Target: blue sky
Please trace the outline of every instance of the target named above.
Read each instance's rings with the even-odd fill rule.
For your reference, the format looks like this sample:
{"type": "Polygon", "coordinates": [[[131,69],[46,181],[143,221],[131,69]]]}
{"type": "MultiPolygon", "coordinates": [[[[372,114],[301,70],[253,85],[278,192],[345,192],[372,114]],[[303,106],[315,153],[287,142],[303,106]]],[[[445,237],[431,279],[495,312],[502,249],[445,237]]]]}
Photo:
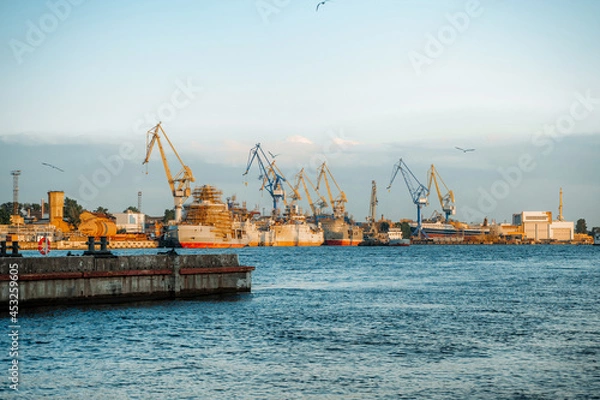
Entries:
{"type": "MultiPolygon", "coordinates": [[[[278,163],[291,175],[302,166],[312,167],[318,159],[327,159],[339,182],[349,194],[351,212],[361,220],[367,213],[371,178],[384,188],[394,162],[402,156],[423,181],[428,166],[434,163],[457,197],[475,209],[482,189],[490,191],[494,183],[526,153],[539,160],[534,172],[527,172],[489,214],[500,221],[523,209],[556,211],[558,189],[561,185],[572,199],[571,219],[583,217],[600,226],[600,214],[593,199],[600,195],[600,177],[588,173],[600,167],[597,155],[585,150],[594,145],[600,132],[600,103],[554,142],[552,149],[535,141],[535,133],[566,115],[580,94],[600,99],[599,1],[391,1],[332,0],[315,12],[316,1],[301,0],[161,1],[59,1],[1,2],[0,49],[0,112],[4,150],[40,146],[81,145],[89,154],[82,166],[62,150],[51,162],[71,166],[77,171],[54,182],[77,197],[82,175],[90,177],[102,165],[97,157],[118,154],[117,143],[128,141],[143,153],[144,133],[158,118],[188,164],[198,164],[198,183],[212,183],[252,204],[264,202],[237,174],[244,171],[247,152],[257,141],[279,155],[278,163]],[[437,53],[428,52],[431,37],[443,42],[437,53]],[[477,152],[463,156],[453,146],[476,147],[477,152]],[[429,62],[415,69],[414,54],[429,58],[429,62]],[[565,175],[565,168],[574,163],[582,168],[565,175]],[[30,32],[39,28],[42,38],[30,32]],[[451,21],[463,22],[459,30],[451,21]]],[[[160,213],[172,203],[157,159],[149,177],[128,176],[125,168],[118,176],[135,192],[144,190],[150,213],[160,213]]],[[[404,187],[395,183],[396,198],[381,202],[381,212],[394,218],[415,216],[404,187]]],[[[2,202],[11,200],[10,169],[28,169],[12,156],[12,165],[1,161],[0,183],[2,202]]],[[[123,196],[122,189],[108,185],[94,201],[121,207],[115,199],[123,196]]],[[[22,182],[23,194],[38,199],[57,187],[42,188],[22,182]]],[[[137,163],[131,162],[135,175],[137,163]]]]}

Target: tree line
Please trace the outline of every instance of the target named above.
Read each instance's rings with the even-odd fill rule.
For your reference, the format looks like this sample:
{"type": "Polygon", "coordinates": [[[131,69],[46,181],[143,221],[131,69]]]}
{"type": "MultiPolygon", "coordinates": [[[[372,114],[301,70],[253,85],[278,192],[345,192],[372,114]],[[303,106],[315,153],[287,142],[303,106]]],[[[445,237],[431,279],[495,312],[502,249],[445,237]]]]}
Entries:
{"type": "MultiPolygon", "coordinates": [[[[76,227],[80,224],[80,216],[84,209],[77,201],[68,197],[65,197],[63,212],[64,218],[66,221],[76,227]]],[[[10,219],[13,209],[13,202],[8,202],[0,205],[0,225],[6,225],[10,223],[10,219]]],[[[41,210],[41,205],[37,203],[18,203],[19,214],[21,215],[28,210],[34,213],[39,213],[41,210]]],[[[588,231],[586,220],[582,218],[577,220],[575,227],[575,233],[580,234],[591,234],[600,228],[594,228],[588,231]]],[[[170,220],[174,219],[175,214],[173,209],[165,209],[162,222],[166,223],[170,220]]],[[[106,207],[99,206],[91,212],[105,214],[112,217],[112,215],[106,207]]],[[[123,212],[131,211],[135,213],[139,213],[138,207],[133,206],[129,206],[123,212]]],[[[407,225],[402,227],[405,235],[404,229],[408,230],[407,225]]],[[[410,236],[409,230],[408,232],[406,237],[410,236]]]]}
{"type": "MultiPolygon", "coordinates": [[[[78,227],[80,223],[80,215],[86,210],[74,199],[65,196],[63,211],[64,220],[75,227],[78,227]]],[[[13,212],[13,202],[7,202],[0,205],[0,225],[6,225],[10,224],[10,218],[13,212]]],[[[26,215],[28,210],[34,214],[41,212],[41,205],[38,203],[18,203],[18,211],[21,216],[26,215]]],[[[163,222],[165,223],[174,219],[175,214],[173,209],[165,209],[163,217],[163,222]]],[[[91,212],[95,213],[104,214],[112,218],[113,216],[107,207],[99,206],[91,212]]],[[[130,206],[123,210],[124,214],[129,211],[136,213],[139,213],[138,207],[130,206]]]]}

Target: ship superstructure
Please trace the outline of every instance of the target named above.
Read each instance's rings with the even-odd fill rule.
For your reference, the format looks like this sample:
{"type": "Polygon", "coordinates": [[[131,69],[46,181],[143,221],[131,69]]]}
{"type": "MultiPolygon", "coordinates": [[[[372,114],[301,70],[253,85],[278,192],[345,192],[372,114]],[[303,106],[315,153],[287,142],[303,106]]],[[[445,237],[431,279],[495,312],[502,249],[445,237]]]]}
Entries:
{"type": "Polygon", "coordinates": [[[227,205],[222,200],[222,192],[209,184],[195,189],[193,193],[194,201],[186,209],[186,214],[183,221],[167,227],[166,238],[167,242],[186,248],[232,248],[243,247],[249,245],[249,239],[244,226],[239,220],[234,219],[234,215],[227,205]]]}

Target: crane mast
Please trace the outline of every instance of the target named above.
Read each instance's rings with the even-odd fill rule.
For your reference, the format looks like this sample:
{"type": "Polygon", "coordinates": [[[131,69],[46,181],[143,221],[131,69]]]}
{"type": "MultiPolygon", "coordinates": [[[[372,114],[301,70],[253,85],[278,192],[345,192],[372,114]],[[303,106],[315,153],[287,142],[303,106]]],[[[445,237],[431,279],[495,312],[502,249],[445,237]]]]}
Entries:
{"type": "Polygon", "coordinates": [[[285,202],[285,191],[283,188],[283,182],[287,182],[285,178],[275,166],[275,161],[270,159],[264,152],[259,142],[250,150],[248,158],[247,167],[243,175],[247,175],[254,162],[258,164],[260,174],[259,179],[262,179],[263,182],[260,190],[266,189],[273,201],[273,210],[274,214],[278,214],[280,202],[285,202]]]}
{"type": "Polygon", "coordinates": [[[328,206],[327,202],[323,196],[318,192],[315,186],[311,180],[306,175],[303,167],[296,176],[296,184],[294,192],[299,196],[299,187],[301,183],[305,193],[310,207],[314,217],[317,218],[321,213],[321,209],[328,206]],[[319,200],[314,203],[311,196],[307,184],[307,180],[310,185],[319,198],[319,200]]]}
{"type": "Polygon", "coordinates": [[[419,181],[408,167],[401,157],[398,162],[394,165],[390,182],[387,188],[390,189],[399,171],[401,172],[412,199],[417,208],[417,227],[413,235],[421,237],[422,235],[427,236],[422,229],[422,225],[421,208],[428,205],[428,200],[429,190],[421,183],[419,181]]]}
{"type": "Polygon", "coordinates": [[[290,197],[292,201],[288,204],[286,193],[284,189],[284,193],[283,202],[285,207],[285,211],[288,217],[299,215],[299,208],[298,203],[302,198],[299,191],[297,187],[292,186],[289,180],[286,179],[283,173],[280,169],[275,163],[275,160],[271,164],[272,172],[277,176],[282,177],[289,188],[292,194],[290,197]]]}
{"type": "Polygon", "coordinates": [[[345,203],[347,203],[347,198],[344,192],[342,191],[325,162],[318,168],[317,190],[318,190],[322,180],[325,182],[330,204],[332,208],[333,216],[336,218],[340,218],[345,216],[345,203]],[[329,176],[336,187],[339,193],[338,197],[333,197],[328,177],[329,176]]]}
{"type": "Polygon", "coordinates": [[[450,215],[455,215],[456,213],[455,200],[454,196],[453,191],[449,189],[442,179],[434,165],[432,164],[430,169],[428,172],[428,184],[427,189],[430,193],[432,183],[434,183],[440,204],[445,215],[445,221],[447,224],[450,215]],[[446,190],[446,194],[442,194],[440,187],[438,183],[438,178],[446,190]]]}
{"type": "Polygon", "coordinates": [[[158,146],[167,178],[174,199],[175,223],[181,222],[182,216],[182,208],[183,204],[191,194],[190,184],[195,181],[193,174],[190,168],[184,164],[181,158],[159,122],[156,126],[150,129],[147,133],[146,155],[143,164],[148,163],[155,144],[158,146]],[[169,166],[163,145],[161,141],[161,134],[168,143],[182,167],[182,169],[173,177],[169,166]]]}

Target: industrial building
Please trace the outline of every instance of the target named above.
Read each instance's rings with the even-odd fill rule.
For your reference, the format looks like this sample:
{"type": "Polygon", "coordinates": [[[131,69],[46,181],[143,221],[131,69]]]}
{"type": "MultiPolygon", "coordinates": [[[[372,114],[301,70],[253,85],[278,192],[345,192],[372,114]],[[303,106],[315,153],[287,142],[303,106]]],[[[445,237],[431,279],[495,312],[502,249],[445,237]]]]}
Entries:
{"type": "Polygon", "coordinates": [[[136,213],[130,210],[126,211],[128,212],[122,213],[115,213],[113,214],[116,219],[116,227],[119,232],[132,233],[145,233],[145,215],[142,213],[136,213]]]}
{"type": "Polygon", "coordinates": [[[574,239],[574,222],[564,221],[552,221],[552,212],[548,211],[525,211],[513,215],[512,225],[517,228],[518,231],[522,233],[524,239],[532,240],[537,242],[548,241],[570,241],[574,239]]]}

